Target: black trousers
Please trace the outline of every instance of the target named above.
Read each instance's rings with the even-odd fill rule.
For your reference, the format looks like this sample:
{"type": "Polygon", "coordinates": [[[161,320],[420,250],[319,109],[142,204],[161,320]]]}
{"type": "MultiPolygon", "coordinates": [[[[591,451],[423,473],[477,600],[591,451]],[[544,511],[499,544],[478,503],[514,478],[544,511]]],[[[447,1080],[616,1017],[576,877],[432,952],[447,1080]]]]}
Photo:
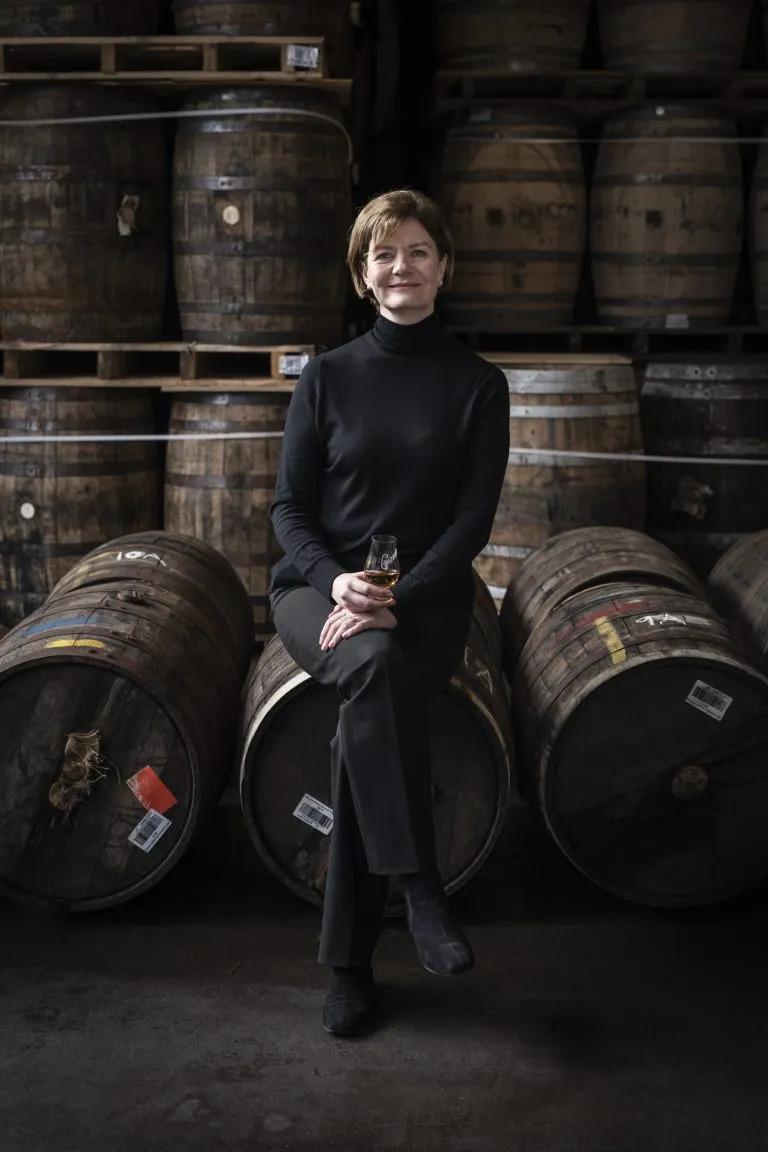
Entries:
{"type": "Polygon", "coordinates": [[[389,875],[408,873],[434,866],[435,858],[430,782],[430,710],[435,696],[448,682],[462,658],[471,614],[466,607],[429,609],[412,620],[401,620],[394,630],[370,629],[338,642],[334,650],[320,650],[319,635],[332,607],[327,599],[310,586],[277,591],[270,600],[275,628],[292,658],[319,683],[335,685],[340,698],[339,722],[331,744],[331,773],[334,820],[324,902],[319,962],[342,967],[369,963],[378,937],[389,875]]]}

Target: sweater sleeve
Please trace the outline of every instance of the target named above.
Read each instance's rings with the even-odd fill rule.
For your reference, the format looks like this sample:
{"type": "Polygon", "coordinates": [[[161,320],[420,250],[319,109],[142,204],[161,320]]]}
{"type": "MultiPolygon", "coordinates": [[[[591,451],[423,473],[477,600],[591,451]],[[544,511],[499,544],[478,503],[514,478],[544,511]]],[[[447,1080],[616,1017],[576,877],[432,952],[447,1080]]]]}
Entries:
{"type": "Polygon", "coordinates": [[[346,570],[339,564],[323,539],[317,513],[323,463],[323,449],[318,433],[315,412],[320,358],[316,357],[305,366],[297,383],[288,408],[275,493],[269,511],[275,533],[289,560],[310,584],[330,600],[333,581],[346,570]]]}
{"type": "Polygon", "coordinates": [[[399,582],[393,591],[397,607],[408,610],[429,600],[431,596],[443,589],[450,593],[464,577],[467,568],[487,543],[490,536],[508,460],[509,446],[509,395],[507,381],[499,369],[483,380],[471,426],[468,447],[452,521],[415,565],[399,582]]]}

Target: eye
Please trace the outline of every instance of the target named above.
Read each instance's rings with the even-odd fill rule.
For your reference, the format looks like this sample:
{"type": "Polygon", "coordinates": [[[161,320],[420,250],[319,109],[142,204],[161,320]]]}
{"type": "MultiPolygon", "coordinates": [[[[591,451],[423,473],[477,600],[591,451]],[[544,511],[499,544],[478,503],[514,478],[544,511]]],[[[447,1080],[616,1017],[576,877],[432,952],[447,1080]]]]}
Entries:
{"type": "Polygon", "coordinates": [[[390,260],[392,255],[388,252],[381,252],[374,255],[373,258],[374,262],[382,263],[390,260]]]}
{"type": "Polygon", "coordinates": [[[422,248],[412,249],[412,254],[416,256],[424,256],[428,255],[427,249],[422,248]]]}

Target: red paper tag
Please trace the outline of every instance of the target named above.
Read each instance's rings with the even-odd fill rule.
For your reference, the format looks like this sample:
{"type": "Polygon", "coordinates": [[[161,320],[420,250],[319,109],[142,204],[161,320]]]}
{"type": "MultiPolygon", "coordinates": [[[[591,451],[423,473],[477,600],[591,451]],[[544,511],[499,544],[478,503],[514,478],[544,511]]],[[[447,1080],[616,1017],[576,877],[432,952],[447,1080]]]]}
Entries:
{"type": "Polygon", "coordinates": [[[150,765],[146,765],[125,782],[146,810],[152,809],[162,814],[179,802],[150,765]]]}

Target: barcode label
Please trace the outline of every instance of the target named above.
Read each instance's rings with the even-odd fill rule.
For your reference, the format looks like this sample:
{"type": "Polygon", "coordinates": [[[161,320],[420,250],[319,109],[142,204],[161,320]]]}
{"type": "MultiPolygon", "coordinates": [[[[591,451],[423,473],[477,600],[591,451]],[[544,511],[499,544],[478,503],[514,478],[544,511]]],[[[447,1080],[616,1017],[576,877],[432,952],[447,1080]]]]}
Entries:
{"type": "Polygon", "coordinates": [[[301,372],[308,362],[310,358],[308,354],[288,354],[279,356],[279,371],[282,376],[299,376],[301,372]]]}
{"type": "Polygon", "coordinates": [[[720,692],[704,682],[697,680],[686,698],[686,702],[718,721],[722,720],[734,698],[720,692]]]}
{"type": "Polygon", "coordinates": [[[667,314],[665,318],[665,327],[668,329],[689,329],[689,318],[687,314],[667,314]]]}
{"type": "Polygon", "coordinates": [[[317,46],[294,44],[288,44],[286,56],[288,65],[292,67],[311,69],[317,69],[319,61],[319,47],[317,46]]]}
{"type": "Polygon", "coordinates": [[[302,798],[292,814],[305,823],[326,835],[331,832],[333,825],[333,809],[306,793],[302,798]]]}
{"type": "Polygon", "coordinates": [[[151,808],[133,830],[128,838],[129,842],[145,852],[149,852],[160,839],[171,825],[171,820],[155,810],[151,808]]]}

